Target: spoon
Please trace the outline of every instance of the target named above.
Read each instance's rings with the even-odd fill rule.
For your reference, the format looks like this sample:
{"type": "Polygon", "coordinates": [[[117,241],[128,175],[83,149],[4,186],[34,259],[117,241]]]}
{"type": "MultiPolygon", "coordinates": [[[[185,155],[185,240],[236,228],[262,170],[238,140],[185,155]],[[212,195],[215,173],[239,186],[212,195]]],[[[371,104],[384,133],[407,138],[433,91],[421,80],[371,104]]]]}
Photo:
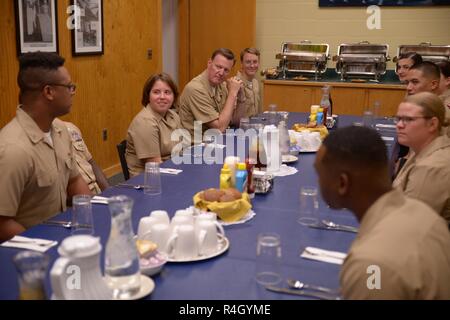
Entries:
{"type": "Polygon", "coordinates": [[[337,224],[331,221],[327,220],[323,219],[325,220],[322,220],[322,223],[328,227],[332,228],[336,228],[344,230],[348,230],[348,231],[357,233],[358,232],[358,228],[351,226],[349,226],[337,224]]]}
{"type": "Polygon", "coordinates": [[[324,292],[329,293],[335,292],[335,290],[329,288],[318,286],[306,284],[298,280],[291,279],[287,279],[287,283],[290,288],[296,289],[298,290],[307,289],[324,292]]]}
{"type": "Polygon", "coordinates": [[[120,183],[122,184],[117,184],[116,187],[119,187],[132,188],[136,190],[140,190],[144,189],[144,186],[142,185],[136,185],[128,184],[120,183]]]}
{"type": "Polygon", "coordinates": [[[41,224],[48,225],[50,225],[61,226],[68,229],[72,228],[72,222],[70,221],[64,221],[48,220],[49,221],[45,221],[41,224]]]}

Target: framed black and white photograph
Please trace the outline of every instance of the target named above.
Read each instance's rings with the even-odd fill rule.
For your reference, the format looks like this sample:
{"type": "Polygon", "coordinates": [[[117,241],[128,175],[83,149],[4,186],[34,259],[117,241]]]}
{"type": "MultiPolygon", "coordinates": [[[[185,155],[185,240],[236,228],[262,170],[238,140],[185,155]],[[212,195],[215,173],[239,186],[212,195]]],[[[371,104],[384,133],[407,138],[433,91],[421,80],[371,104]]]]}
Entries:
{"type": "Polygon", "coordinates": [[[103,0],[72,0],[72,3],[75,7],[74,24],[74,28],[72,31],[72,51],[73,55],[99,55],[103,54],[103,0]]]}
{"type": "Polygon", "coordinates": [[[368,6],[372,5],[385,6],[422,6],[445,5],[450,5],[450,0],[319,0],[319,7],[331,7],[354,6],[368,6]]]}
{"type": "Polygon", "coordinates": [[[42,51],[43,52],[58,52],[57,18],[57,7],[56,0],[15,0],[16,31],[17,47],[17,51],[18,55],[28,52],[42,51]]]}

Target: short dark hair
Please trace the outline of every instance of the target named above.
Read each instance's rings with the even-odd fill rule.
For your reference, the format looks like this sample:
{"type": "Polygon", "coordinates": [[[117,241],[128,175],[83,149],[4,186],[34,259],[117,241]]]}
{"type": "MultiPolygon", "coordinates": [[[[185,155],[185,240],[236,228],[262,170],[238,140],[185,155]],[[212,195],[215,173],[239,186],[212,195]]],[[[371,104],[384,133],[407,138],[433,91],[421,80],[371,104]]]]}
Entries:
{"type": "Polygon", "coordinates": [[[441,72],[444,76],[445,77],[450,77],[450,61],[446,60],[448,61],[440,61],[435,64],[439,67],[439,68],[441,72]]]}
{"type": "Polygon", "coordinates": [[[231,50],[227,48],[219,48],[212,53],[211,60],[214,60],[215,57],[220,54],[221,55],[225,57],[226,59],[231,60],[233,61],[233,65],[234,65],[236,61],[234,53],[231,50]]]}
{"type": "Polygon", "coordinates": [[[368,127],[351,126],[338,129],[332,132],[324,139],[323,144],[326,148],[326,152],[323,161],[326,163],[341,166],[346,166],[357,169],[387,169],[388,163],[388,159],[386,146],[380,135],[374,130],[368,127]]]}
{"type": "Polygon", "coordinates": [[[429,61],[423,61],[423,62],[412,66],[409,70],[418,70],[422,72],[425,77],[438,80],[440,79],[440,70],[438,66],[434,63],[429,61]]]}
{"type": "Polygon", "coordinates": [[[399,54],[399,55],[397,59],[396,69],[398,69],[398,61],[404,59],[411,59],[413,62],[413,66],[423,62],[422,56],[419,54],[415,52],[407,52],[399,54]]]}
{"type": "Polygon", "coordinates": [[[240,54],[240,60],[242,63],[245,54],[247,53],[256,55],[259,59],[260,55],[260,51],[257,49],[253,47],[249,48],[245,48],[240,54]]]}
{"type": "Polygon", "coordinates": [[[52,81],[53,74],[61,67],[64,65],[65,59],[57,54],[56,53],[38,52],[34,52],[32,53],[25,53],[19,57],[19,71],[17,80],[21,95],[26,92],[40,89],[47,84],[52,81]]]}
{"type": "Polygon", "coordinates": [[[148,78],[144,85],[141,103],[144,107],[147,106],[150,101],[149,96],[150,92],[157,81],[159,80],[169,85],[174,95],[174,101],[172,107],[174,106],[178,98],[179,93],[177,87],[175,83],[170,76],[166,73],[159,73],[154,75],[153,75],[148,78]]]}

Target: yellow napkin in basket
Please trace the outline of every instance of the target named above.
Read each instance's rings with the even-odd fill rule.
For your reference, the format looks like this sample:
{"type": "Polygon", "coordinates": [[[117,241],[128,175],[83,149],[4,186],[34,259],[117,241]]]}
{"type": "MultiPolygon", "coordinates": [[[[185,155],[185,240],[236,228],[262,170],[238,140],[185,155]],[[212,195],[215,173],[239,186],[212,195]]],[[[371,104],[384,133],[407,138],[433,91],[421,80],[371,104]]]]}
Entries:
{"type": "Polygon", "coordinates": [[[207,201],[200,198],[200,194],[203,192],[198,192],[193,198],[194,206],[202,210],[206,211],[210,211],[216,213],[219,218],[226,222],[233,222],[237,221],[243,217],[251,208],[250,198],[247,193],[242,193],[242,198],[238,200],[227,202],[207,201]]]}

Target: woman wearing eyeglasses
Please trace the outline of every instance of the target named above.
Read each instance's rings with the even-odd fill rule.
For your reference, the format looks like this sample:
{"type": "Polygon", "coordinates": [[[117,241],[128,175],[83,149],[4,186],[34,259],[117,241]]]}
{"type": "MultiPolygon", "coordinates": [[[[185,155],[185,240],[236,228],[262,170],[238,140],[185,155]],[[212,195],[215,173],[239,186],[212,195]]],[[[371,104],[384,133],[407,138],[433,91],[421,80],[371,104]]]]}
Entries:
{"type": "Polygon", "coordinates": [[[407,196],[424,201],[450,223],[450,139],[441,128],[449,125],[445,118],[445,111],[442,101],[434,94],[427,92],[423,92],[406,97],[403,102],[399,105],[396,118],[396,129],[399,143],[410,148],[411,154],[393,182],[393,186],[402,189],[407,196]]]}
{"type": "Polygon", "coordinates": [[[170,159],[173,147],[179,143],[171,140],[171,135],[174,130],[182,128],[180,118],[173,107],[178,97],[178,90],[174,82],[168,74],[162,73],[151,76],[145,83],[143,90],[142,104],[144,107],[135,117],[132,121],[128,129],[127,139],[126,158],[131,177],[144,172],[145,163],[150,162],[160,162],[170,159]]]}

